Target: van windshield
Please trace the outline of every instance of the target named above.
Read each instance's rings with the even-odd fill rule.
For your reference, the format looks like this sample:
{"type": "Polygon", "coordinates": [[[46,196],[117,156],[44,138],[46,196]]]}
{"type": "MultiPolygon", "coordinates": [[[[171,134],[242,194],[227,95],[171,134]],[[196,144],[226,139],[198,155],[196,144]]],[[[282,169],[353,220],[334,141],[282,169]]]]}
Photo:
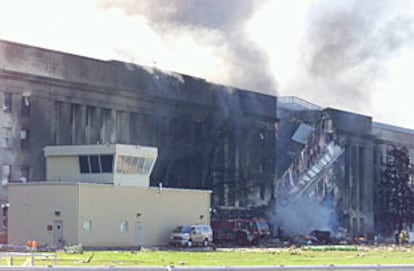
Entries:
{"type": "Polygon", "coordinates": [[[173,230],[173,233],[190,233],[192,229],[191,227],[187,226],[179,226],[173,230]]]}

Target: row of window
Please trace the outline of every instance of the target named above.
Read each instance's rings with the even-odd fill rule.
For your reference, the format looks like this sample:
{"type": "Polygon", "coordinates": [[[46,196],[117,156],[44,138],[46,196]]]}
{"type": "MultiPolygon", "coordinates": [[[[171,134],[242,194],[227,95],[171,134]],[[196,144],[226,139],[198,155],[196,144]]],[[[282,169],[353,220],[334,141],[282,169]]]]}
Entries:
{"type": "MultiPolygon", "coordinates": [[[[4,93],[3,104],[3,112],[10,113],[12,112],[13,98],[13,97],[12,93],[4,93]]],[[[22,96],[21,99],[21,115],[24,116],[29,116],[30,114],[30,96],[22,96]]]]}
{"type": "MultiPolygon", "coordinates": [[[[2,143],[1,143],[3,148],[11,148],[12,146],[12,128],[10,127],[3,127],[3,134],[2,143]]],[[[27,129],[21,129],[20,132],[20,145],[21,149],[25,149],[28,148],[29,144],[29,130],[27,129]]]]}
{"type": "MultiPolygon", "coordinates": [[[[82,227],[83,231],[87,232],[91,232],[92,230],[92,221],[88,220],[90,221],[84,221],[82,225],[82,227]]],[[[127,233],[128,231],[128,223],[127,221],[123,221],[120,223],[119,230],[122,233],[127,233]]]]}
{"type": "MultiPolygon", "coordinates": [[[[80,155],[79,158],[80,173],[86,174],[89,173],[113,173],[113,164],[114,155],[80,155]]],[[[138,157],[128,156],[119,155],[117,160],[116,171],[117,173],[126,174],[135,174],[148,175],[150,170],[153,163],[153,159],[151,158],[138,157]]]]}
{"type": "Polygon", "coordinates": [[[112,173],[113,171],[113,155],[81,155],[79,157],[80,173],[112,173]]]}

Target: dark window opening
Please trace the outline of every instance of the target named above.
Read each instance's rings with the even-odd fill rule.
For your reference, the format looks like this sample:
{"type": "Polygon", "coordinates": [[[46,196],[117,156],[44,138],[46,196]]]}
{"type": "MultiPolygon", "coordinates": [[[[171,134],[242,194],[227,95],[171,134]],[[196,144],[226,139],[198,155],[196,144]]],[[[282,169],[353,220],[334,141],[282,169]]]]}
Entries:
{"type": "Polygon", "coordinates": [[[27,149],[29,145],[29,130],[25,129],[21,129],[20,133],[20,137],[21,149],[27,149]]]}
{"type": "Polygon", "coordinates": [[[10,113],[12,110],[12,94],[10,93],[4,93],[4,97],[3,112],[5,112],[10,113]]]}
{"type": "Polygon", "coordinates": [[[23,117],[26,117],[30,115],[30,97],[28,96],[22,96],[21,113],[23,117]]]}
{"type": "Polygon", "coordinates": [[[22,166],[21,169],[21,176],[19,180],[20,181],[24,183],[28,181],[29,177],[29,166],[22,166]]]}
{"type": "Polygon", "coordinates": [[[91,155],[90,157],[89,155],[91,168],[91,173],[100,173],[100,169],[98,155],[91,155]]]}
{"type": "Polygon", "coordinates": [[[261,200],[265,200],[265,186],[266,185],[262,184],[260,186],[260,198],[261,200]]]}
{"type": "Polygon", "coordinates": [[[12,141],[11,138],[12,132],[12,128],[6,127],[4,127],[4,134],[2,144],[3,148],[10,148],[11,146],[12,141]]]}
{"type": "Polygon", "coordinates": [[[112,173],[113,171],[113,155],[102,155],[100,156],[102,171],[104,173],[112,173]]]}
{"type": "Polygon", "coordinates": [[[88,156],[84,155],[80,156],[79,157],[80,173],[88,173],[90,172],[89,167],[89,161],[88,156]]]}

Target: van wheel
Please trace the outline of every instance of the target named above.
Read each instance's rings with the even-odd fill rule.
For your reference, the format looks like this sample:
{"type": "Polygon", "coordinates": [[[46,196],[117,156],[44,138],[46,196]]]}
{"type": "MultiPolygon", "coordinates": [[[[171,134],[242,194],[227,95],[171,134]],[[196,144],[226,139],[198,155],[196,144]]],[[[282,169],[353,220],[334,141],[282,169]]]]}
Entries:
{"type": "Polygon", "coordinates": [[[208,247],[209,245],[209,243],[207,239],[205,239],[203,243],[204,248],[205,247],[208,247]]]}
{"type": "Polygon", "coordinates": [[[192,247],[192,240],[189,240],[187,243],[187,247],[192,247]]]}

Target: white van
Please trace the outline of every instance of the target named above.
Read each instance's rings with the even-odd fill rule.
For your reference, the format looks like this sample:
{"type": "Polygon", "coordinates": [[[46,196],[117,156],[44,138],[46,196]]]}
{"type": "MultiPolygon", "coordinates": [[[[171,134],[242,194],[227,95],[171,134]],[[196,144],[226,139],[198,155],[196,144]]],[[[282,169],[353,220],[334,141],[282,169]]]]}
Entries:
{"type": "Polygon", "coordinates": [[[199,245],[207,247],[213,242],[213,236],[212,229],[210,225],[202,224],[196,224],[192,225],[182,225],[177,227],[172,231],[170,239],[170,245],[178,245],[190,247],[194,245],[199,245]]]}

